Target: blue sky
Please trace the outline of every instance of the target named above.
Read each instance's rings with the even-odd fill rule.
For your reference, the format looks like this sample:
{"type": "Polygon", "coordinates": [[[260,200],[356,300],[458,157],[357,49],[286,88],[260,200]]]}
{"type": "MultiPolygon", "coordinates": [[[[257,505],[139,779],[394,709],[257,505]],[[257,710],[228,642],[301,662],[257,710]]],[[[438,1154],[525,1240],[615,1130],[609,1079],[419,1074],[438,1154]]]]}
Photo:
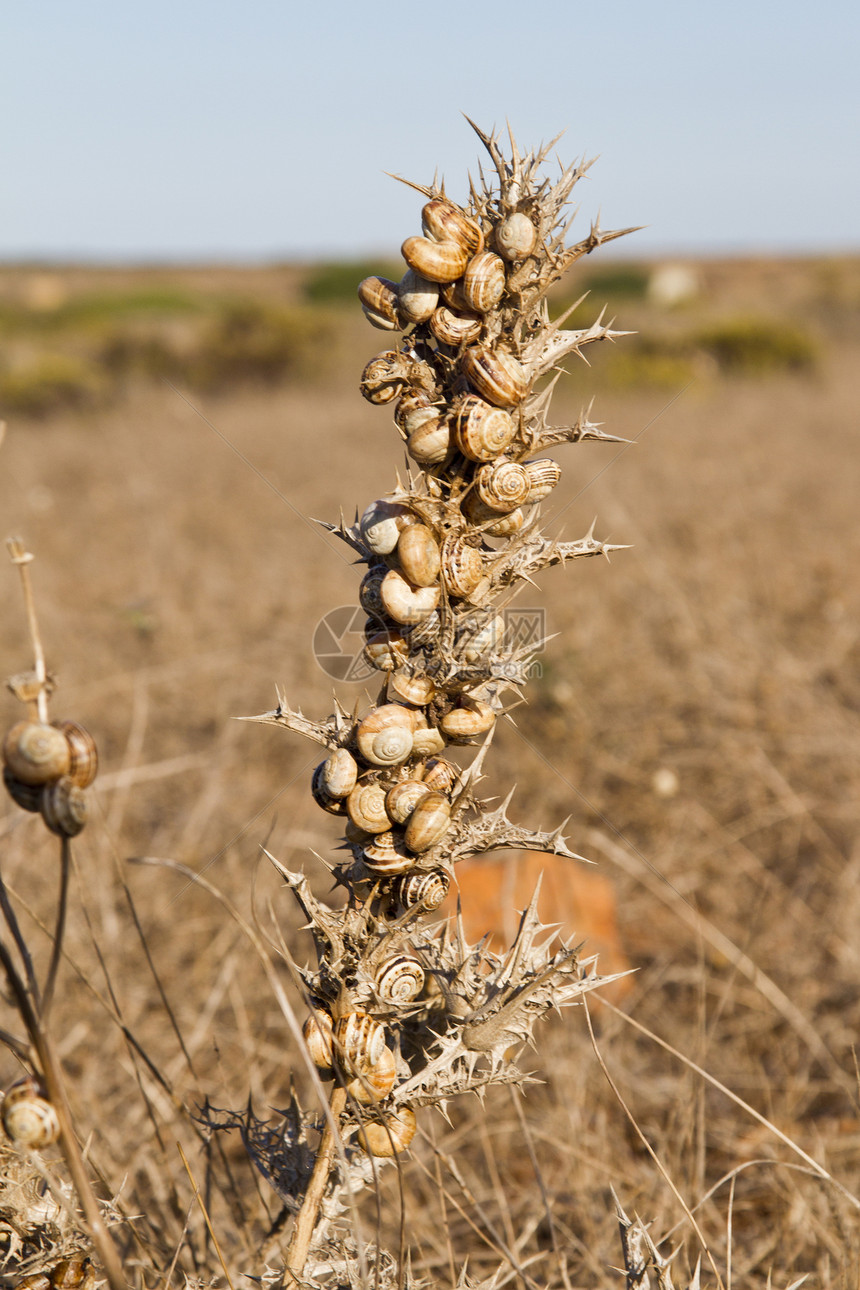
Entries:
{"type": "Polygon", "coordinates": [[[630,252],[840,251],[860,246],[860,7],[853,3],[627,3],[600,4],[549,0],[406,4],[276,3],[271,0],[147,0],[146,5],[100,0],[34,0],[2,6],[0,37],[4,55],[0,91],[0,258],[304,258],[392,251],[417,228],[421,197],[384,176],[387,170],[427,183],[438,164],[453,196],[465,195],[467,170],[475,170],[480,148],[460,112],[489,127],[510,121],[525,147],[566,130],[557,150],[563,159],[599,155],[589,177],[577,187],[582,229],[600,209],[605,226],[649,225],[627,244],[630,252]]]}

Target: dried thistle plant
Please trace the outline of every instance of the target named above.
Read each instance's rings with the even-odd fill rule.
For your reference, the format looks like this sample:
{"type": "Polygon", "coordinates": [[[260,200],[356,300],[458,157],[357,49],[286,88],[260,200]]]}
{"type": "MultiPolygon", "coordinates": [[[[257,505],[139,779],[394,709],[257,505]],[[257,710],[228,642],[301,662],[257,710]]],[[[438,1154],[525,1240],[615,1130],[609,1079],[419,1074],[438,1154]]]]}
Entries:
{"type": "MultiPolygon", "coordinates": [[[[538,917],[536,896],[523,913],[513,945],[502,955],[468,942],[461,923],[433,923],[458,863],[495,848],[522,848],[578,859],[559,829],[544,833],[509,820],[510,796],[496,809],[480,797],[481,770],[497,721],[520,696],[535,649],[506,641],[503,611],[518,587],[547,567],[616,550],[590,533],[578,541],[560,542],[542,533],[540,504],[561,477],[555,460],[535,455],[554,445],[609,438],[583,414],[574,425],[553,427],[547,418],[561,359],[618,334],[601,320],[578,332],[550,320],[546,294],[579,258],[621,234],[592,226],[586,239],[566,248],[568,199],[587,163],[563,168],[554,183],[542,172],[553,143],[522,156],[513,139],[507,157],[496,138],[475,128],[492,161],[492,179],[472,184],[467,207],[449,200],[442,185],[410,185],[424,195],[423,234],[403,242],[407,271],[399,285],[376,277],[361,282],[359,296],[370,324],[404,337],[366,365],[360,391],[372,404],[393,409],[395,425],[416,468],[351,524],[328,525],[367,567],[358,595],[368,615],[365,656],[383,683],[371,711],[349,713],[338,703],[328,720],[311,720],[282,699],[276,710],[255,719],[298,731],[328,750],[313,776],[312,792],[321,808],[344,820],[347,860],[331,867],[347,897],[341,909],[315,898],[306,877],[275,863],[306,917],[317,952],[313,967],[295,968],[311,1008],[303,1034],[320,1073],[336,1081],[325,1121],[291,1104],[278,1135],[246,1115],[241,1122],[249,1152],[297,1216],[286,1263],[291,1278],[315,1277],[339,1249],[335,1220],[348,1209],[350,1193],[373,1181],[380,1162],[406,1149],[416,1131],[416,1112],[493,1084],[523,1085],[528,1079],[517,1053],[547,1011],[578,1002],[599,979],[538,917]],[[465,770],[444,756],[450,747],[479,749],[465,770]],[[324,1130],[315,1157],[308,1145],[313,1128],[324,1130]]],[[[239,1120],[211,1114],[212,1127],[235,1127],[239,1120]]]]}

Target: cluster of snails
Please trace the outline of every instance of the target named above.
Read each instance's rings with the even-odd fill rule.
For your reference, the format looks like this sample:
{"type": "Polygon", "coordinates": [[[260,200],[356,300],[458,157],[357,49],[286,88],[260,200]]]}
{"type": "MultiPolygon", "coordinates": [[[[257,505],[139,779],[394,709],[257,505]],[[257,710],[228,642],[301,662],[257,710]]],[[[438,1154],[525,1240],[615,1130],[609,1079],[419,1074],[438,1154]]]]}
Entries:
{"type": "Polygon", "coordinates": [[[41,1082],[34,1075],[27,1075],[15,1083],[5,1092],[0,1109],[0,1120],[7,1137],[18,1148],[40,1150],[56,1142],[60,1134],[59,1118],[41,1082]]]}
{"type": "Polygon", "coordinates": [[[2,750],[4,783],[13,800],[25,810],[40,813],[47,827],[59,836],[74,837],[84,828],[87,820],[87,799],[85,791],[95,779],[99,767],[95,741],[86,729],[70,719],[49,724],[32,720],[22,720],[12,726],[3,740],[2,750]]]}
{"type": "Polygon", "coordinates": [[[16,1284],[16,1290],[92,1290],[96,1282],[96,1273],[92,1261],[87,1257],[74,1257],[60,1261],[48,1272],[32,1273],[20,1279],[16,1284]]]}

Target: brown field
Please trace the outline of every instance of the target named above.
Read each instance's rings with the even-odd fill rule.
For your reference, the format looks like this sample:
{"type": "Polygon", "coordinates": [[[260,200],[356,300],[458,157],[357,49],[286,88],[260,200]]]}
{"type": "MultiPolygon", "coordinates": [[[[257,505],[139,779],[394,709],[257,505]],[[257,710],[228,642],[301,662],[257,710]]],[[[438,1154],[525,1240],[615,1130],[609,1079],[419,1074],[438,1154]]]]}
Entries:
{"type": "MultiPolygon", "coordinates": [[[[528,1286],[613,1286],[620,1254],[612,1194],[645,1220],[685,1286],[705,1243],[725,1285],[860,1286],[860,1108],[856,1048],[860,1026],[860,468],[860,259],[837,261],[702,261],[695,295],[672,308],[654,302],[618,260],[599,264],[615,324],[639,332],[563,378],[552,410],[562,423],[595,397],[593,417],[634,445],[583,444],[564,449],[549,531],[577,538],[589,528],[632,549],[546,574],[520,607],[544,612],[549,641],[516,724],[499,731],[489,763],[489,793],[518,785],[510,815],[541,828],[570,817],[570,845],[599,865],[596,887],[553,877],[552,916],[635,968],[629,987],[592,1009],[593,1044],[582,1008],[545,1025],[528,1095],[451,1105],[451,1125],[425,1111],[418,1145],[403,1165],[403,1203],[414,1272],[442,1286],[498,1267],[528,1286]]],[[[285,1229],[277,1198],[250,1167],[236,1132],[205,1143],[191,1117],[205,1101],[233,1110],[283,1107],[292,1081],[311,1099],[283,1018],[242,930],[214,897],[165,867],[132,865],[131,856],[177,861],[202,874],[270,936],[274,920],[300,960],[310,949],[261,846],[328,886],[316,852],[332,857],[338,829],[307,792],[317,751],[285,731],[232,720],[274,707],[277,688],[314,716],[367,699],[362,684],[335,684],[313,660],[313,628],[330,609],[354,604],[359,575],[346,549],[311,522],[359,510],[391,487],[404,459],[387,412],[362,402],[356,386],[364,361],[387,344],[350,304],[302,302],[307,269],[125,270],[10,268],[0,271],[0,327],[9,429],[0,449],[1,530],[27,541],[49,665],[58,675],[52,715],[74,717],[96,733],[103,758],[91,823],[75,847],[76,871],[55,1027],[80,1133],[131,1228],[116,1229],[129,1266],[147,1286],[190,1278],[222,1278],[175,1143],[182,1140],[236,1287],[281,1265],[285,1229]],[[43,400],[37,370],[45,354],[79,366],[43,400]],[[238,301],[252,322],[238,333],[221,324],[238,301]],[[150,292],[146,310],[127,297],[150,292]]],[[[48,960],[56,855],[39,819],[0,806],[1,869],[39,966],[48,960]]],[[[32,665],[16,571],[5,567],[0,662],[3,677],[32,665]]],[[[360,1205],[363,1237],[398,1246],[401,1198],[394,1168],[360,1205]]],[[[498,883],[484,890],[489,931],[510,926],[511,860],[500,859],[498,883]]],[[[573,321],[592,318],[600,303],[600,279],[573,321]]],[[[4,1053],[0,1079],[16,1078],[16,1061],[4,1053]]],[[[702,1284],[718,1284],[705,1253],[702,1284]]],[[[20,712],[7,694],[5,725],[20,712]]]]}

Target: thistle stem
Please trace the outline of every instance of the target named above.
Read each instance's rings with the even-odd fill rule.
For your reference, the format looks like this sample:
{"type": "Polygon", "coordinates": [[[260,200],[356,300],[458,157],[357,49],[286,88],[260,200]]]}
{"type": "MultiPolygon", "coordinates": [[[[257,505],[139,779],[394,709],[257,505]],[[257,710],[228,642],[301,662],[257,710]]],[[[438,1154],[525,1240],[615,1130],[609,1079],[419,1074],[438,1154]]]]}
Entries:
{"type": "Polygon", "coordinates": [[[312,1174],[299,1212],[296,1218],[287,1253],[283,1285],[287,1286],[299,1281],[307,1258],[320,1207],[330,1175],[332,1162],[336,1151],[335,1126],[346,1105],[347,1097],[345,1088],[335,1087],[330,1100],[330,1115],[327,1119],[320,1142],[312,1174]]]}

